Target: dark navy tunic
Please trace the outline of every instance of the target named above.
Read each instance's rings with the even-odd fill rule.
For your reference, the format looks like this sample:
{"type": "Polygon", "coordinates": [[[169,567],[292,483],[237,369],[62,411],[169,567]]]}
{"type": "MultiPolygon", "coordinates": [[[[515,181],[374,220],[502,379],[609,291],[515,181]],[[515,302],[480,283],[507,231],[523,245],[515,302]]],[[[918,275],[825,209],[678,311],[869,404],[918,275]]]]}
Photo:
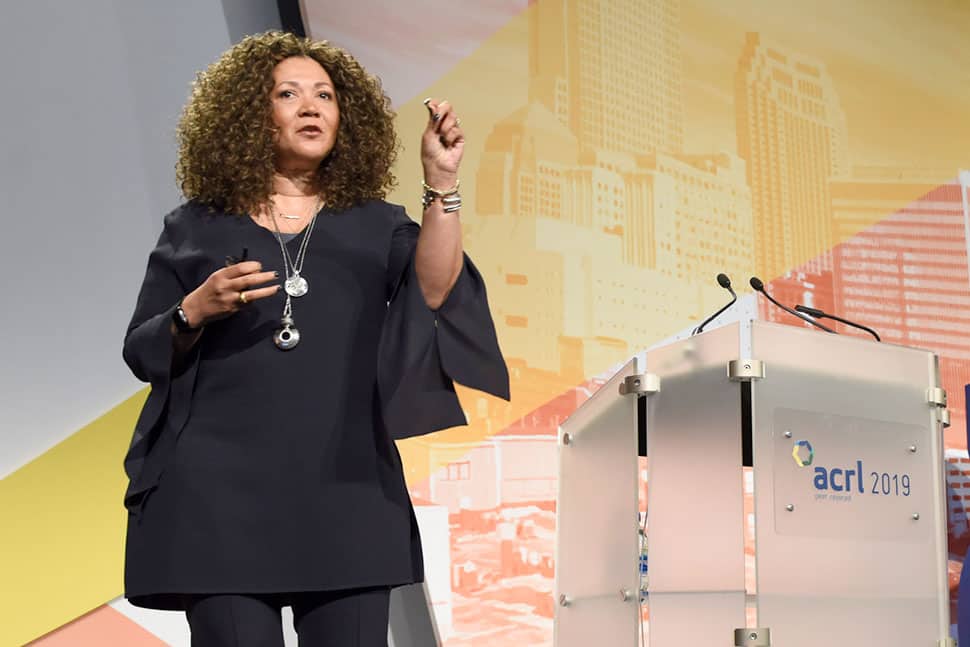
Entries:
{"type": "MultiPolygon", "coordinates": [[[[341,212],[321,210],[311,237],[302,274],[311,286],[307,295],[293,300],[293,318],[303,337],[297,347],[284,353],[272,343],[282,314],[285,293],[251,303],[232,316],[207,326],[186,360],[174,367],[170,318],[176,303],[227,261],[244,253],[285,277],[281,250],[275,234],[245,217],[214,212],[199,204],[187,203],[169,214],[149,264],[124,345],[124,358],[136,376],[152,385],[124,464],[131,482],[124,500],[129,512],[125,575],[126,596],[137,606],[183,609],[186,593],[282,593],[407,584],[423,579],[423,564],[417,527],[394,440],[465,423],[452,380],[508,399],[508,374],[498,346],[481,276],[466,256],[459,279],[444,305],[434,312],[425,305],[414,270],[414,251],[419,229],[401,207],[374,201],[341,212]]],[[[303,236],[285,243],[294,258],[303,236]]]]}

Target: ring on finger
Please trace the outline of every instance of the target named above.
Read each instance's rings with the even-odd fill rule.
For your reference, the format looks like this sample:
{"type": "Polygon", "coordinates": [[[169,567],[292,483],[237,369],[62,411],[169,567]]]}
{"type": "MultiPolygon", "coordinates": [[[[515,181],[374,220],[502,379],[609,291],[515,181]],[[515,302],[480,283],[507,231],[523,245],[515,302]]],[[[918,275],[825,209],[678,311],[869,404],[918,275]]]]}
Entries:
{"type": "Polygon", "coordinates": [[[238,297],[238,302],[243,305],[247,304],[248,302],[247,296],[245,291],[240,291],[238,297]]]}

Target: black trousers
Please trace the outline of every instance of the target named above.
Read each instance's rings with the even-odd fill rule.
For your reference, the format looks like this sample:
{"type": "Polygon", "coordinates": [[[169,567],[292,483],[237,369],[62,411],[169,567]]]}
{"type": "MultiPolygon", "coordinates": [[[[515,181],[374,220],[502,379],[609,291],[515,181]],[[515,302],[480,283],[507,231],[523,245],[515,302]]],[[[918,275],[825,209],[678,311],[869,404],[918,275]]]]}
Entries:
{"type": "Polygon", "coordinates": [[[387,647],[390,590],[386,588],[349,590],[278,595],[216,595],[194,596],[188,604],[186,614],[190,627],[193,647],[284,647],[280,608],[292,605],[295,627],[301,647],[387,647]]]}

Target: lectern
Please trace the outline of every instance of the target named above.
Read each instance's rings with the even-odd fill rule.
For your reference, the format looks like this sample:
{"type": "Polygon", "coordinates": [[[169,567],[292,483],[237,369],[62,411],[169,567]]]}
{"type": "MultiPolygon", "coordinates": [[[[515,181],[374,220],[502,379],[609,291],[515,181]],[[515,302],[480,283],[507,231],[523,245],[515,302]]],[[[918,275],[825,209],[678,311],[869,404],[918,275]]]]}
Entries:
{"type": "Polygon", "coordinates": [[[781,646],[934,647],[949,645],[946,514],[942,430],[949,423],[936,355],[924,350],[757,321],[735,323],[649,351],[631,360],[559,428],[555,647],[634,647],[640,643],[642,605],[649,611],[649,647],[781,646]],[[638,520],[638,425],[645,429],[648,464],[646,524],[638,520]],[[648,585],[640,592],[641,530],[648,540],[648,585]],[[753,511],[744,512],[744,478],[753,479],[753,511]],[[745,554],[745,531],[754,537],[755,554],[745,554]],[[746,587],[746,560],[755,573],[746,587]]]}

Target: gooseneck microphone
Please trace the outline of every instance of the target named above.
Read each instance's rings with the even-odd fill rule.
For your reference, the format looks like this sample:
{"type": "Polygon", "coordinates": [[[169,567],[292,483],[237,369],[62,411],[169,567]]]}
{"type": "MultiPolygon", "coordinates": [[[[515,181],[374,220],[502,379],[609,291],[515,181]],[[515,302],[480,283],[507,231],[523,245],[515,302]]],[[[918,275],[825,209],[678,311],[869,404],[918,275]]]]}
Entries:
{"type": "Polygon", "coordinates": [[[881,338],[875,330],[861,324],[856,323],[835,315],[827,313],[821,310],[799,304],[795,306],[795,310],[815,318],[828,318],[856,328],[864,331],[872,335],[876,341],[881,342],[881,338]]]}
{"type": "Polygon", "coordinates": [[[725,305],[705,320],[692,331],[692,336],[701,333],[706,325],[708,324],[736,302],[737,296],[731,285],[731,281],[727,275],[723,273],[719,273],[716,278],[718,284],[732,295],[732,299],[725,305]]]}
{"type": "Polygon", "coordinates": [[[766,292],[763,281],[756,277],[751,277],[749,282],[752,288],[763,295],[773,304],[794,316],[802,320],[827,332],[835,334],[836,331],[815,321],[809,317],[780,303],[766,292]]]}

